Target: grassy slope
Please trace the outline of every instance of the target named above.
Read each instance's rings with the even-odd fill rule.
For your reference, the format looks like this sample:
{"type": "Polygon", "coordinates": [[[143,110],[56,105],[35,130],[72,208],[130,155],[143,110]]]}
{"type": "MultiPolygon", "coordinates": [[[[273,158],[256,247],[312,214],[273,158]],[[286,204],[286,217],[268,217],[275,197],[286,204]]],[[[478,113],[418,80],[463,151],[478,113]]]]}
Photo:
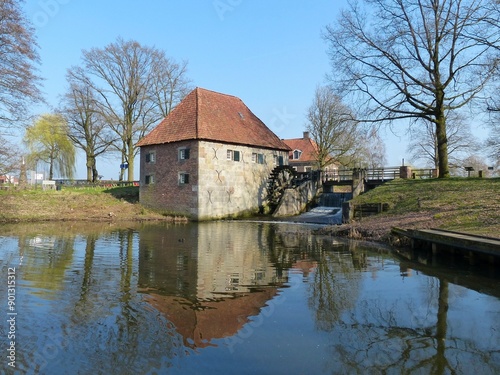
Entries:
{"type": "Polygon", "coordinates": [[[132,220],[164,220],[165,217],[144,208],[138,204],[138,187],[127,187],[110,189],[94,188],[86,188],[73,189],[64,187],[61,191],[24,190],[20,191],[0,191],[0,222],[16,222],[66,220],[87,221],[132,220]]]}
{"type": "Polygon", "coordinates": [[[448,179],[410,180],[396,180],[385,184],[356,198],[354,203],[389,203],[390,211],[371,218],[364,219],[361,223],[354,223],[353,227],[365,237],[372,237],[376,239],[384,237],[393,226],[397,226],[409,228],[425,228],[434,227],[496,237],[500,237],[500,179],[456,178],[448,179]]]}

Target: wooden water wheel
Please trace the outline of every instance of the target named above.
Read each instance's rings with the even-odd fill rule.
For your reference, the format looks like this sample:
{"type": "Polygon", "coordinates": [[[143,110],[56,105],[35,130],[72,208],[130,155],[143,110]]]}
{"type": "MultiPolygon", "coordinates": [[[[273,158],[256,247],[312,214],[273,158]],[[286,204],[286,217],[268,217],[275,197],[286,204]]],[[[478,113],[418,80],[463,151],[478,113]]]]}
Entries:
{"type": "Polygon", "coordinates": [[[292,187],[296,172],[291,166],[285,165],[275,167],[271,173],[268,183],[267,194],[267,198],[270,207],[273,212],[277,207],[286,189],[292,187]]]}

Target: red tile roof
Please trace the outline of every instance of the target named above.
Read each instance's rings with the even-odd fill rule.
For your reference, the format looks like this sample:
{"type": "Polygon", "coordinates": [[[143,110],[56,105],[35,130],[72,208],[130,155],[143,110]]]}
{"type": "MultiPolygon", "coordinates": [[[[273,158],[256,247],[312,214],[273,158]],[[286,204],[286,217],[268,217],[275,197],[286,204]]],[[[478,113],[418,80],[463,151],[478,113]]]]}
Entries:
{"type": "Polygon", "coordinates": [[[308,137],[304,138],[284,139],[283,142],[288,145],[291,150],[290,154],[290,158],[289,163],[297,162],[313,162],[317,161],[317,153],[318,147],[315,141],[308,137]],[[302,153],[298,159],[292,159],[293,151],[298,150],[302,151],[302,153]]]}
{"type": "Polygon", "coordinates": [[[167,117],[163,120],[148,134],[139,141],[137,145],[142,146],[175,142],[195,139],[245,145],[289,151],[288,146],[281,140],[237,97],[219,93],[200,88],[196,88],[184,98],[182,102],[177,105],[167,117]]]}

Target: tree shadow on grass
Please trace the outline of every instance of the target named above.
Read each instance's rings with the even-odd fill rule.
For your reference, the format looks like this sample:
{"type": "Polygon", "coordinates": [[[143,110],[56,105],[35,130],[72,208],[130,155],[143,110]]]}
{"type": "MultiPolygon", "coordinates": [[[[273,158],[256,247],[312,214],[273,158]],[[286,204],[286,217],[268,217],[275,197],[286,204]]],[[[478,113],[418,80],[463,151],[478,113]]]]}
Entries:
{"type": "Polygon", "coordinates": [[[128,186],[124,187],[116,187],[105,190],[103,191],[113,196],[115,198],[124,200],[130,203],[138,203],[139,201],[139,187],[137,186],[128,186]]]}

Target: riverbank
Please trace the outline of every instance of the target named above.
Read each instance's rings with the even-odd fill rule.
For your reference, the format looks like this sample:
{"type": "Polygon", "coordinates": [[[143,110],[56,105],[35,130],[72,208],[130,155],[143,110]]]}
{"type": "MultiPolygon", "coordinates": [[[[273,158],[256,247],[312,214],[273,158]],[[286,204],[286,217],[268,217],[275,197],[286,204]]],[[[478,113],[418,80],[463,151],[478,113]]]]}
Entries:
{"type": "Polygon", "coordinates": [[[32,222],[57,221],[90,221],[94,222],[135,221],[186,221],[186,218],[168,216],[147,209],[139,204],[139,194],[138,187],[120,187],[108,189],[98,188],[64,188],[59,191],[51,190],[45,191],[39,190],[6,190],[0,191],[0,222],[5,223],[32,222]]]}
{"type": "Polygon", "coordinates": [[[452,178],[448,179],[410,180],[399,179],[387,183],[354,199],[354,204],[377,203],[387,203],[388,211],[347,224],[326,227],[319,231],[323,234],[327,234],[374,241],[391,242],[391,229],[396,226],[405,229],[420,229],[437,228],[493,237],[500,238],[500,178],[489,179],[469,178],[452,178]]]}
{"type": "MultiPolygon", "coordinates": [[[[500,179],[450,178],[452,179],[408,180],[399,179],[387,183],[354,199],[354,204],[375,203],[386,203],[390,210],[383,213],[347,224],[339,225],[331,225],[319,230],[319,233],[380,242],[391,242],[391,228],[416,229],[439,228],[500,238],[500,179]]],[[[6,223],[57,221],[111,222],[124,221],[188,221],[183,217],[170,216],[147,209],[139,204],[139,194],[138,187],[122,187],[109,189],[95,188],[64,188],[60,191],[24,190],[18,191],[14,190],[0,191],[0,222],[6,223]]]]}

